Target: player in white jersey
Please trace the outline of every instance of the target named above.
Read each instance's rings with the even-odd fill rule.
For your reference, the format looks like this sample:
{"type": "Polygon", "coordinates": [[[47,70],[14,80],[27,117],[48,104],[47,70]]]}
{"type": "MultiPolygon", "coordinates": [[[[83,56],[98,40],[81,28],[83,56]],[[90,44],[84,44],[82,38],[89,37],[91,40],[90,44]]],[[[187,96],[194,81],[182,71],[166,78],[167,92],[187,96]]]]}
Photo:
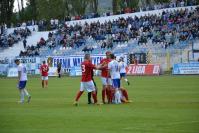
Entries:
{"type": "Polygon", "coordinates": [[[127,64],[124,62],[123,57],[120,57],[119,61],[120,75],[121,79],[123,79],[124,77],[124,79],[127,83],[129,86],[130,84],[126,76],[126,70],[127,64]]]}
{"type": "Polygon", "coordinates": [[[115,97],[115,103],[117,104],[121,103],[121,99],[120,84],[120,74],[119,65],[118,61],[115,60],[115,58],[114,54],[111,54],[110,56],[112,60],[108,65],[109,72],[111,76],[113,88],[115,89],[114,93],[115,97]]]}
{"type": "Polygon", "coordinates": [[[16,58],[15,63],[18,67],[18,87],[20,94],[21,99],[20,97],[20,103],[24,103],[24,96],[25,94],[28,98],[28,101],[27,102],[29,103],[31,98],[30,94],[28,92],[25,87],[26,87],[27,79],[27,74],[26,67],[22,64],[21,64],[19,59],[17,59],[16,58]]]}

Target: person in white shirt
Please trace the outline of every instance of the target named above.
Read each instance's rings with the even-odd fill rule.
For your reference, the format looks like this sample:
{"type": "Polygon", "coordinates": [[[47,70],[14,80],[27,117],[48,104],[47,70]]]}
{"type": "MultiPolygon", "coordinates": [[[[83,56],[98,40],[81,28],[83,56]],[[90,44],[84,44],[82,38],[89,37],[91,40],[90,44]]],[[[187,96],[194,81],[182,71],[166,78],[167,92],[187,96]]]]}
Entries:
{"type": "Polygon", "coordinates": [[[122,80],[124,77],[125,83],[126,81],[129,86],[130,84],[130,83],[127,78],[126,75],[126,69],[127,65],[124,61],[123,57],[120,57],[119,62],[120,76],[122,80]]]}
{"type": "Polygon", "coordinates": [[[116,104],[120,104],[121,103],[121,99],[120,84],[120,75],[119,64],[117,60],[115,60],[115,58],[114,54],[110,54],[110,57],[112,60],[108,65],[109,72],[111,76],[113,88],[114,88],[115,102],[116,104]]]}
{"type": "Polygon", "coordinates": [[[31,99],[31,97],[27,90],[26,89],[27,77],[27,73],[26,68],[22,63],[21,64],[19,59],[18,58],[17,60],[16,58],[15,63],[18,67],[18,86],[17,84],[20,93],[20,97],[21,97],[19,102],[22,103],[24,103],[24,96],[25,94],[28,98],[27,102],[29,103],[31,99]]]}

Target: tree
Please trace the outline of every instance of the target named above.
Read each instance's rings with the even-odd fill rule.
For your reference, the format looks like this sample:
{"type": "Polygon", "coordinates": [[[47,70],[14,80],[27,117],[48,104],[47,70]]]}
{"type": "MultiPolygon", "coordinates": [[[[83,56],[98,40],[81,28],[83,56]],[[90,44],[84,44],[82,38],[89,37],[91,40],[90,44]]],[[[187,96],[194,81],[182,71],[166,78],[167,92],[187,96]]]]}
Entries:
{"type": "Polygon", "coordinates": [[[172,0],[154,0],[156,4],[157,3],[167,3],[171,1],[172,0]]]}
{"type": "Polygon", "coordinates": [[[22,14],[24,13],[24,0],[21,0],[21,2],[22,14]]]}
{"type": "Polygon", "coordinates": [[[69,0],[69,4],[70,3],[72,8],[71,8],[70,12],[71,11],[73,15],[81,15],[85,14],[86,9],[89,3],[89,0],[69,0]]]}
{"type": "Polygon", "coordinates": [[[112,0],[112,5],[113,13],[116,14],[119,9],[120,11],[120,4],[119,6],[120,0],[112,0]]]}
{"type": "Polygon", "coordinates": [[[138,6],[139,0],[126,0],[127,4],[127,7],[132,8],[138,8],[138,6]]]}
{"type": "Polygon", "coordinates": [[[28,0],[27,3],[27,9],[29,6],[31,14],[28,15],[30,15],[32,19],[36,20],[37,18],[37,9],[36,0],[28,0]]]}
{"type": "Polygon", "coordinates": [[[92,12],[97,13],[98,11],[98,0],[91,0],[90,3],[92,11],[92,12]]]}
{"type": "Polygon", "coordinates": [[[11,23],[12,13],[13,15],[14,0],[1,0],[0,3],[0,23],[7,23],[8,25],[9,27],[11,23]]]}
{"type": "Polygon", "coordinates": [[[21,12],[20,4],[19,0],[17,0],[18,8],[19,15],[21,12]]]}
{"type": "Polygon", "coordinates": [[[64,15],[67,16],[65,15],[69,16],[69,1],[68,0],[64,0],[64,15]]]}

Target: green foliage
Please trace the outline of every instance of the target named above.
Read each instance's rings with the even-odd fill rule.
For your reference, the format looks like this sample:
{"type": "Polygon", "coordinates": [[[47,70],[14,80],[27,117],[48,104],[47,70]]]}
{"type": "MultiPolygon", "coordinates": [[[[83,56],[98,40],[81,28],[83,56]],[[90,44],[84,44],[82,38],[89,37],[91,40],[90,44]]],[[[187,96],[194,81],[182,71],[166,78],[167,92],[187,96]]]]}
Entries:
{"type": "Polygon", "coordinates": [[[171,2],[171,0],[153,0],[157,3],[166,3],[171,2]]]}
{"type": "Polygon", "coordinates": [[[48,20],[52,18],[57,18],[59,19],[64,17],[65,8],[64,7],[64,1],[62,0],[36,0],[37,8],[37,19],[46,19],[48,20]]]}
{"type": "MultiPolygon", "coordinates": [[[[90,9],[90,12],[97,12],[98,10],[98,6],[99,0],[27,0],[27,2],[28,6],[20,11],[21,12],[15,13],[13,15],[13,8],[14,0],[0,0],[0,23],[3,22],[9,23],[12,22],[21,22],[34,19],[35,20],[47,19],[48,20],[52,18],[54,18],[63,19],[66,15],[70,15],[72,16],[77,15],[81,15],[85,14],[86,10],[90,9]]],[[[127,1],[121,0],[112,0],[112,5],[113,13],[115,13],[127,7],[134,8],[139,8],[139,3],[141,3],[144,5],[158,3],[163,3],[172,1],[170,0],[124,0],[127,1]]],[[[25,0],[18,0],[19,4],[25,0]]],[[[195,1],[199,4],[199,0],[195,1]]]]}
{"type": "Polygon", "coordinates": [[[0,23],[8,23],[6,24],[10,25],[11,19],[13,14],[14,0],[0,0],[0,23]]]}
{"type": "Polygon", "coordinates": [[[113,13],[117,13],[116,12],[121,10],[122,6],[121,2],[123,1],[119,0],[112,0],[112,3],[113,13]]]}
{"type": "Polygon", "coordinates": [[[69,11],[71,11],[73,15],[83,15],[84,14],[87,7],[89,3],[90,2],[92,1],[86,0],[69,0],[69,4],[71,4],[71,10],[69,11]]]}
{"type": "Polygon", "coordinates": [[[138,8],[138,6],[139,0],[127,0],[127,6],[131,8],[138,8]]]}

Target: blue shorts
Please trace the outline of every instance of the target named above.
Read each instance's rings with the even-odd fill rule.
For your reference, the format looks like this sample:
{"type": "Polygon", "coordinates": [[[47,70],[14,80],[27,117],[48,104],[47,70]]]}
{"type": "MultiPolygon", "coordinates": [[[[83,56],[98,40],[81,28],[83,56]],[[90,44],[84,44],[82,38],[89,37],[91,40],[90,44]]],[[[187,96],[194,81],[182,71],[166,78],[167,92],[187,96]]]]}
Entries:
{"type": "Polygon", "coordinates": [[[26,82],[28,81],[20,81],[18,85],[19,90],[20,89],[24,89],[26,86],[26,82]]]}
{"type": "Polygon", "coordinates": [[[113,88],[120,88],[120,79],[112,79],[113,88]]]}
{"type": "Polygon", "coordinates": [[[126,77],[126,73],[120,73],[120,77],[123,78],[121,77],[126,77]]]}

